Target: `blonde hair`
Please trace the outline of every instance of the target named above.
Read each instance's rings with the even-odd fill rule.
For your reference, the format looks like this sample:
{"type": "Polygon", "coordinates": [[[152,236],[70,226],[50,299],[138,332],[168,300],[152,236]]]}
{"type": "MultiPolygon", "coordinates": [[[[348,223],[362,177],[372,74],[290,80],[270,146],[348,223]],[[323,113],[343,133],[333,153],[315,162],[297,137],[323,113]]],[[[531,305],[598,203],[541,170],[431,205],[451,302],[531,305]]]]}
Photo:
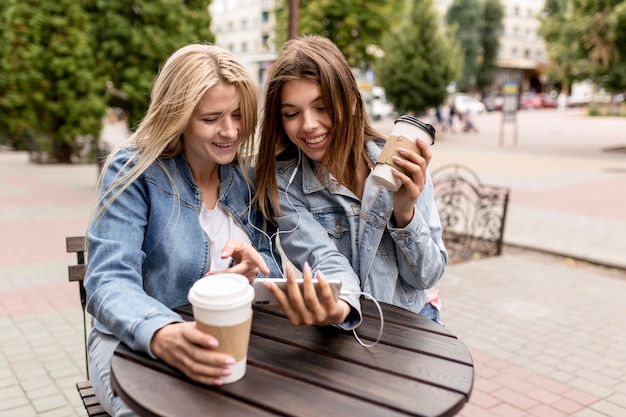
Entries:
{"type": "Polygon", "coordinates": [[[370,124],[354,74],[341,52],[333,42],[321,36],[309,35],[289,40],[283,47],[278,58],[274,63],[266,83],[264,116],[262,121],[261,136],[255,174],[257,182],[257,190],[255,195],[262,213],[268,219],[280,214],[276,176],[276,160],[286,160],[295,157],[299,149],[287,136],[282,125],[281,110],[281,92],[286,83],[294,80],[309,79],[317,82],[320,86],[324,106],[333,125],[332,138],[322,160],[317,174],[320,181],[328,187],[326,176],[329,171],[341,183],[353,190],[356,186],[357,180],[356,173],[359,160],[363,155],[368,158],[364,145],[365,141],[381,136],[370,124]]]}
{"type": "Polygon", "coordinates": [[[134,154],[126,164],[130,168],[116,178],[98,200],[98,212],[93,215],[99,217],[115,199],[153,163],[159,163],[168,174],[158,158],[171,158],[183,152],[182,134],[188,123],[194,110],[206,91],[220,82],[236,86],[239,95],[242,121],[244,130],[236,159],[246,176],[251,163],[254,147],[254,134],[258,119],[258,88],[244,67],[233,54],[222,48],[209,44],[192,44],[180,48],[167,59],[156,76],[152,91],[150,104],[145,116],[134,133],[128,140],[121,144],[108,156],[98,182],[98,189],[100,189],[104,174],[115,153],[121,149],[132,149],[134,154]]]}

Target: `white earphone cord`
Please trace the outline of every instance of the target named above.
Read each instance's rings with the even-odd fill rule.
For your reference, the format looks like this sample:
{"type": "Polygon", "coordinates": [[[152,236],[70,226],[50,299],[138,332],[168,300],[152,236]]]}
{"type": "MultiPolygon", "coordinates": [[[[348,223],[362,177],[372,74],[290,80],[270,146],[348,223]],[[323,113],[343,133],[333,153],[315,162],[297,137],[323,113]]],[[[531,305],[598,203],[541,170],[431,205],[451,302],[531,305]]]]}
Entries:
{"type": "MultiPolygon", "coordinates": [[[[287,200],[289,204],[298,214],[298,220],[296,225],[292,229],[285,231],[277,230],[271,237],[264,231],[255,226],[250,217],[251,209],[249,204],[248,211],[248,221],[250,225],[268,239],[269,243],[270,253],[276,265],[280,265],[277,261],[274,256],[273,245],[273,237],[280,237],[280,234],[285,233],[290,233],[296,230],[299,226],[301,218],[300,212],[297,210],[291,201],[287,192],[298,170],[301,160],[301,153],[299,149],[298,156],[298,162],[295,169],[290,178],[287,186],[285,190],[285,195],[287,200]]],[[[248,183],[248,201],[251,202],[252,196],[250,187],[248,183]]],[[[283,270],[279,270],[282,279],[284,277],[283,270]]]]}
{"type": "MultiPolygon", "coordinates": [[[[269,243],[270,253],[275,263],[278,265],[278,263],[274,257],[272,238],[279,237],[281,233],[290,233],[296,230],[299,226],[301,218],[300,212],[295,207],[291,201],[287,192],[292,183],[301,162],[301,151],[298,149],[298,162],[294,171],[290,177],[288,184],[285,190],[285,196],[289,204],[298,214],[298,220],[296,225],[292,229],[285,231],[277,230],[271,237],[264,231],[256,227],[251,220],[250,215],[251,210],[249,206],[248,211],[248,221],[250,225],[268,239],[269,243]]],[[[355,338],[361,346],[368,348],[375,346],[381,339],[384,326],[384,318],[382,310],[377,300],[370,295],[364,292],[341,292],[342,295],[362,295],[372,300],[375,304],[379,312],[380,318],[380,325],[378,335],[376,339],[373,343],[369,344],[364,343],[359,337],[354,328],[352,331],[355,338]]],[[[248,193],[249,201],[251,201],[251,190],[248,184],[248,193]]],[[[281,273],[281,277],[284,278],[283,271],[278,271],[281,273]]]]}
{"type": "Polygon", "coordinates": [[[378,301],[373,297],[371,295],[364,292],[340,292],[341,295],[362,295],[368,298],[374,302],[378,310],[380,318],[380,324],[378,334],[376,340],[372,343],[366,344],[368,343],[363,342],[357,334],[355,329],[352,330],[354,336],[358,343],[362,346],[366,348],[370,348],[376,345],[381,340],[384,327],[384,316],[382,310],[378,301]]]}

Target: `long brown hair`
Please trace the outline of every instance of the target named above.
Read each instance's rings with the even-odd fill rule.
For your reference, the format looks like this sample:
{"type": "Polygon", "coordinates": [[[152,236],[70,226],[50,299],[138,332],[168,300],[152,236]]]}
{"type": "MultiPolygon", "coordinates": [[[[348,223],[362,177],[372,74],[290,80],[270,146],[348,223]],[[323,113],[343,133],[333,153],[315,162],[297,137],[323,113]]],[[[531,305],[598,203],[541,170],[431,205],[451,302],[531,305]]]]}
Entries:
{"type": "Polygon", "coordinates": [[[308,79],[316,81],[320,86],[323,103],[333,125],[330,142],[317,172],[319,180],[328,187],[327,174],[331,173],[342,184],[351,189],[355,188],[357,181],[356,173],[359,160],[365,152],[364,145],[365,141],[381,135],[372,128],[353,72],[339,49],[329,40],[320,36],[310,35],[289,40],[283,47],[272,67],[265,86],[264,114],[262,120],[259,149],[255,169],[257,187],[255,196],[262,214],[268,219],[280,214],[276,176],[276,160],[289,160],[297,156],[298,148],[287,136],[282,125],[281,110],[281,92],[286,83],[293,80],[308,79]]]}

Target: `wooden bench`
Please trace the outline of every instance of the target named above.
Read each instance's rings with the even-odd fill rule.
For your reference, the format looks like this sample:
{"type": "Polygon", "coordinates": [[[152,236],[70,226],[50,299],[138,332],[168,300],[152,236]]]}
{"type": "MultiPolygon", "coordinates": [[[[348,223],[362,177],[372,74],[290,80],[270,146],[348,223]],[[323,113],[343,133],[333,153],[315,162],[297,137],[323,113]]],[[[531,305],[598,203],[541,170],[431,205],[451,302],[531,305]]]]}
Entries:
{"type": "MultiPolygon", "coordinates": [[[[85,260],[86,251],[85,236],[76,236],[74,237],[66,237],[66,249],[68,253],[76,253],[77,259],[77,265],[68,265],[68,278],[70,282],[79,282],[79,294],[82,306],[85,355],[85,366],[87,378],[89,374],[88,360],[86,346],[87,337],[86,308],[86,293],[83,283],[87,268],[85,260]]],[[[89,417],[111,417],[100,404],[93,390],[91,381],[87,379],[88,380],[76,382],[76,388],[81,398],[86,411],[89,417]]]]}
{"type": "Polygon", "coordinates": [[[433,170],[432,175],[435,198],[443,230],[443,239],[449,254],[449,264],[457,263],[490,256],[500,255],[502,251],[504,230],[510,189],[506,187],[487,185],[482,183],[476,173],[467,167],[459,164],[447,164],[433,170]]]}

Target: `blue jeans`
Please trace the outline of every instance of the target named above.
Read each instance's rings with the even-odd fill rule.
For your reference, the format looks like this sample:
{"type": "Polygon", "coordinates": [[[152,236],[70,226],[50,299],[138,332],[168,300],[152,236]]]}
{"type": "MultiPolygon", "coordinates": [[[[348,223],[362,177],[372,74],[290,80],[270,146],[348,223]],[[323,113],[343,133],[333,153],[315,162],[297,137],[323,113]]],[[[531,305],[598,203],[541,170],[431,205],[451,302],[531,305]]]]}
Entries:
{"type": "Polygon", "coordinates": [[[89,335],[88,344],[90,378],[95,394],[103,408],[113,417],[138,417],[119,397],[114,395],[110,385],[110,373],[111,359],[115,349],[120,341],[113,336],[101,332],[92,327],[89,335]]]}
{"type": "Polygon", "coordinates": [[[420,312],[419,314],[433,321],[442,326],[444,326],[439,310],[436,307],[429,303],[427,303],[420,312]]]}

